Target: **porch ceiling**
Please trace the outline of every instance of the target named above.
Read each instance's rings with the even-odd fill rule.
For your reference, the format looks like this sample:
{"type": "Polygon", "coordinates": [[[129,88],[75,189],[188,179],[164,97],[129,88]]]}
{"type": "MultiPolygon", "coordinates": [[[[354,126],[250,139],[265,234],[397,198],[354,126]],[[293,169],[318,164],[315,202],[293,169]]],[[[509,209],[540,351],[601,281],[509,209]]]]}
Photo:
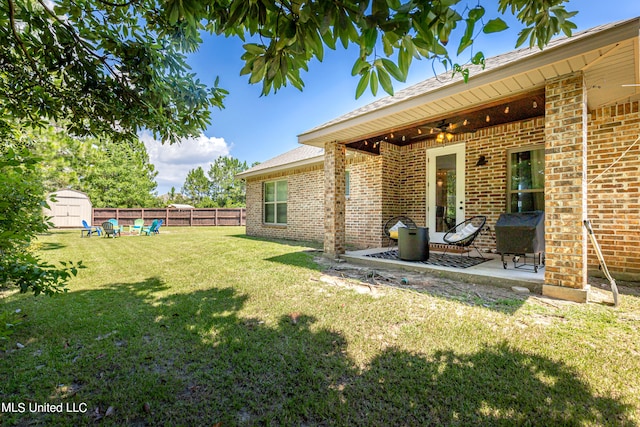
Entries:
{"type": "Polygon", "coordinates": [[[376,153],[378,146],[375,142],[384,140],[399,145],[409,144],[419,139],[436,138],[441,130],[453,133],[472,132],[481,128],[542,115],[544,114],[544,87],[547,80],[577,71],[584,71],[587,88],[588,109],[592,110],[604,105],[640,98],[640,78],[638,37],[640,26],[638,18],[586,31],[551,44],[543,51],[526,49],[487,59],[486,70],[472,70],[469,82],[465,84],[459,76],[443,81],[442,75],[399,92],[393,97],[384,98],[300,135],[299,143],[322,146],[327,142],[338,141],[352,148],[376,153]]]}

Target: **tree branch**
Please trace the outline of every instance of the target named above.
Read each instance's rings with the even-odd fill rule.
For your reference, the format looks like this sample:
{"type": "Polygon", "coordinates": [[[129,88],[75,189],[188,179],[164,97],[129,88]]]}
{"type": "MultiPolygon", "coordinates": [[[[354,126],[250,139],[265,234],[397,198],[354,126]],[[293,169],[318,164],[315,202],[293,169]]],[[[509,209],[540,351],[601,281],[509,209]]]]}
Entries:
{"type": "Polygon", "coordinates": [[[15,5],[13,0],[8,0],[9,12],[9,18],[10,20],[12,33],[18,44],[23,52],[30,62],[34,71],[37,72],[38,66],[34,59],[32,58],[22,40],[22,39],[18,33],[15,20],[15,5]]]}
{"type": "Polygon", "coordinates": [[[108,69],[110,73],[120,84],[124,84],[120,77],[121,77],[106,60],[106,56],[100,55],[94,51],[92,46],[80,37],[72,26],[62,20],[51,10],[47,6],[43,0],[38,0],[38,2],[46,12],[51,17],[60,25],[65,28],[68,32],[79,45],[82,46],[83,50],[98,60],[108,69]]]}

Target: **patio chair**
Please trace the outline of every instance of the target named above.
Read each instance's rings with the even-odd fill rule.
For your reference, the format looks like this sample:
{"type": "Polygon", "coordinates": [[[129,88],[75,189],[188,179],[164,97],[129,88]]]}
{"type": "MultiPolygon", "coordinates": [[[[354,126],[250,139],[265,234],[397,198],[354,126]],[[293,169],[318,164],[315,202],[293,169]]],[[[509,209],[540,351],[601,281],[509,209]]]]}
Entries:
{"type": "Polygon", "coordinates": [[[105,234],[105,237],[117,237],[121,234],[120,233],[119,229],[115,228],[115,227],[112,222],[108,221],[106,221],[102,223],[102,228],[105,234]]]}
{"type": "Polygon", "coordinates": [[[155,234],[159,234],[159,230],[162,225],[164,221],[163,219],[160,219],[158,222],[157,226],[154,232],[155,234]]]}
{"type": "Polygon", "coordinates": [[[131,233],[140,234],[142,229],[144,225],[144,219],[139,218],[135,220],[133,225],[129,227],[129,232],[131,233]]]}
{"type": "Polygon", "coordinates": [[[397,245],[398,237],[398,228],[402,227],[415,228],[417,227],[413,220],[406,216],[397,216],[393,217],[386,222],[383,228],[385,236],[389,239],[390,243],[395,242],[397,245]]]}
{"type": "Polygon", "coordinates": [[[453,246],[451,247],[465,248],[471,246],[476,249],[481,258],[485,258],[480,251],[474,244],[475,239],[481,232],[486,222],[486,216],[474,216],[458,224],[450,229],[443,237],[444,242],[447,244],[444,253],[446,253],[448,247],[453,246]]]}
{"type": "Polygon", "coordinates": [[[107,221],[111,223],[112,223],[114,227],[113,227],[117,232],[119,236],[122,229],[122,226],[119,225],[117,220],[113,218],[112,218],[107,221]]]}
{"type": "Polygon", "coordinates": [[[156,218],[149,227],[142,227],[140,235],[145,234],[149,236],[156,233],[158,226],[159,221],[156,218]]]}
{"type": "Polygon", "coordinates": [[[93,233],[97,233],[99,237],[101,235],[101,231],[100,227],[91,226],[90,227],[86,221],[87,220],[82,220],[83,229],[81,229],[81,237],[86,237],[84,236],[90,237],[93,233]]]}

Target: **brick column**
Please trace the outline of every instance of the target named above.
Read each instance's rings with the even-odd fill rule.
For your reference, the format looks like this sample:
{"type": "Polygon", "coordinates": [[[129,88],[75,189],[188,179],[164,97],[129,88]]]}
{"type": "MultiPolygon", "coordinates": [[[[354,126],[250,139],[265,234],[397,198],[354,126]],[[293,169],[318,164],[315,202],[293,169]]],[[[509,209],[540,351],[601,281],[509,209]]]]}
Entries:
{"type": "Polygon", "coordinates": [[[345,163],[346,151],[345,146],[336,142],[325,143],[324,152],[325,198],[324,197],[325,220],[324,249],[325,255],[333,257],[345,253],[345,163]]]}
{"type": "Polygon", "coordinates": [[[548,81],[546,85],[545,140],[545,228],[546,254],[544,295],[579,302],[586,302],[588,298],[587,271],[587,235],[582,223],[587,214],[587,184],[586,180],[587,126],[586,89],[582,72],[577,72],[548,81]]]}

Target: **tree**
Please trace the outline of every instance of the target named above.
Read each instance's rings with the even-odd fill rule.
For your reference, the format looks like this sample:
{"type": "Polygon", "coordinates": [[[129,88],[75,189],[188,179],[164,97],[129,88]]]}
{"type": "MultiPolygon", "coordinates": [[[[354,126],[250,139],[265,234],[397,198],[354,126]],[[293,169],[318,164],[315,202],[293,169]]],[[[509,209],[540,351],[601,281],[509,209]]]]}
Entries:
{"type": "MultiPolygon", "coordinates": [[[[64,262],[58,267],[43,261],[29,250],[30,246],[36,235],[47,230],[49,225],[43,220],[42,211],[44,197],[42,184],[36,166],[39,159],[33,156],[29,149],[14,147],[4,139],[0,145],[0,287],[16,285],[22,293],[31,291],[36,295],[43,293],[50,295],[65,291],[69,279],[77,273],[77,269],[82,267],[82,263],[64,262]]],[[[2,338],[4,328],[0,328],[0,338],[2,338]]]]}
{"type": "MultiPolygon", "coordinates": [[[[361,95],[367,87],[375,94],[380,86],[389,93],[393,92],[391,79],[404,80],[413,59],[425,58],[442,61],[467,77],[465,68],[452,63],[446,46],[453,45],[457,55],[468,51],[471,63],[483,64],[483,54],[472,49],[477,34],[503,31],[507,25],[498,16],[488,17],[481,3],[470,8],[460,0],[298,0],[294,1],[242,0],[141,0],[116,2],[101,0],[62,0],[52,3],[41,0],[8,0],[0,4],[0,120],[16,119],[29,125],[40,125],[43,119],[65,122],[69,131],[77,135],[110,135],[112,140],[128,139],[144,127],[164,141],[174,142],[185,136],[195,136],[210,123],[210,107],[222,107],[226,91],[218,86],[218,79],[210,88],[194,78],[185,60],[185,54],[196,50],[202,42],[201,31],[249,40],[244,46],[242,74],[249,76],[249,83],[263,83],[263,95],[289,84],[301,89],[304,85],[299,72],[313,59],[323,60],[324,48],[353,45],[361,47],[351,73],[362,76],[355,93],[361,95]],[[465,30],[459,40],[452,40],[452,32],[460,24],[465,30]]],[[[513,13],[525,25],[516,43],[545,46],[552,36],[561,32],[568,34],[576,27],[569,19],[577,12],[567,12],[562,4],[567,0],[499,0],[498,8],[491,15],[513,13]]]]}
{"type": "Polygon", "coordinates": [[[154,166],[150,163],[144,144],[137,138],[128,142],[120,142],[107,140],[97,141],[89,152],[82,179],[79,188],[87,193],[96,207],[154,207],[159,205],[154,193],[157,186],[155,179],[157,173],[154,166]]]}
{"type": "Polygon", "coordinates": [[[246,205],[246,188],[244,180],[236,178],[237,174],[248,169],[247,163],[231,157],[223,156],[217,158],[215,162],[211,166],[208,172],[211,182],[211,196],[217,207],[242,207],[246,205]]]}
{"type": "Polygon", "coordinates": [[[211,204],[209,196],[210,190],[210,183],[206,176],[202,167],[198,167],[189,171],[182,189],[182,193],[189,198],[196,207],[210,207],[208,206],[204,206],[202,202],[209,202],[204,204],[210,205],[211,204]]]}
{"type": "Polygon", "coordinates": [[[153,192],[156,187],[155,178],[157,174],[154,167],[150,162],[145,146],[138,138],[127,141],[114,141],[104,138],[80,138],[68,136],[55,127],[40,128],[31,134],[39,155],[44,159],[40,168],[43,176],[44,188],[48,191],[54,191],[61,188],[71,188],[86,192],[95,207],[154,207],[160,205],[153,192]]]}

